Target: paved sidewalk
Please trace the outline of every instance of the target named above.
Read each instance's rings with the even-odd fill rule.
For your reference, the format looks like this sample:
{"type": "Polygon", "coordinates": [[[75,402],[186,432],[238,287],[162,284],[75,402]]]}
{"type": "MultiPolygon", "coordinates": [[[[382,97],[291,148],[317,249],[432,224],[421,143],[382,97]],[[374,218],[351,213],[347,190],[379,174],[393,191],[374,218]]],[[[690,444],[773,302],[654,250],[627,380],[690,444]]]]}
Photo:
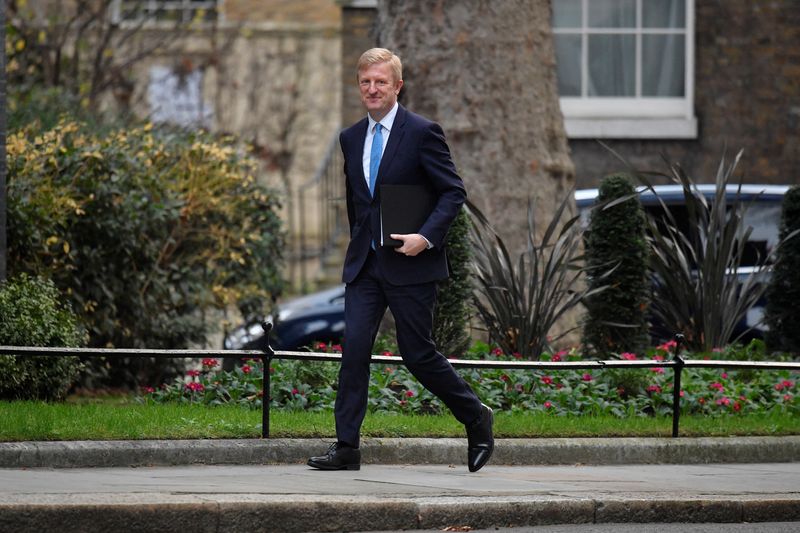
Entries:
{"type": "Polygon", "coordinates": [[[356,472],[320,472],[301,465],[261,465],[46,469],[0,469],[0,532],[57,531],[62,532],[151,531],[234,532],[367,531],[401,529],[430,529],[456,525],[482,528],[552,524],[628,522],[731,522],[800,521],[800,463],[674,465],[507,466],[490,464],[476,474],[470,474],[464,465],[366,465],[356,472]]]}

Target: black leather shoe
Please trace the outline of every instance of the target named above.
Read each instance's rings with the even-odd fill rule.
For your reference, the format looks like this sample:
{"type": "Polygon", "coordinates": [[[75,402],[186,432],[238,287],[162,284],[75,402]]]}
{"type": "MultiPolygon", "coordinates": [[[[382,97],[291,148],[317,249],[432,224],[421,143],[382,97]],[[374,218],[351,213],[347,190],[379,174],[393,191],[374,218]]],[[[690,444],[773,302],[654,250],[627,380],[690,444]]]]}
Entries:
{"type": "Polygon", "coordinates": [[[337,443],[333,443],[329,448],[325,455],[312,457],[308,460],[307,464],[312,467],[323,470],[360,470],[360,451],[361,450],[337,443]]]}
{"type": "Polygon", "coordinates": [[[482,404],[482,413],[480,419],[467,427],[468,447],[468,467],[470,472],[476,472],[486,464],[490,458],[494,449],[493,426],[493,411],[487,406],[482,404]]]}

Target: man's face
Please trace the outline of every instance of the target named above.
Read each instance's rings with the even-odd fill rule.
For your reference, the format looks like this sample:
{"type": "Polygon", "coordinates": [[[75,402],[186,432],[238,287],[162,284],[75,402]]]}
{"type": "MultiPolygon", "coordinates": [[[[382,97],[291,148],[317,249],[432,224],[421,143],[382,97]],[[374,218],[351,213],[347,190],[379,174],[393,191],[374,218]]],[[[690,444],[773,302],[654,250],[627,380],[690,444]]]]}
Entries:
{"type": "Polygon", "coordinates": [[[403,80],[395,80],[393,74],[390,62],[375,63],[358,72],[358,78],[361,100],[371,117],[377,121],[381,120],[392,108],[397,100],[398,95],[403,84],[403,80]]]}

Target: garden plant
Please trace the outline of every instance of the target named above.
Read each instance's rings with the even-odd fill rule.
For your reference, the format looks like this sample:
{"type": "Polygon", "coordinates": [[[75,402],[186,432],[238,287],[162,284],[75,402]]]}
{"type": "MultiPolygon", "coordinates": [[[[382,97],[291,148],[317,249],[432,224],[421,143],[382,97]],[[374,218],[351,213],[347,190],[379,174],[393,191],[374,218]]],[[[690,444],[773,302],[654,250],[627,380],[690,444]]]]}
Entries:
{"type": "MultiPolygon", "coordinates": [[[[639,373],[645,385],[640,391],[627,390],[627,378],[614,371],[545,371],[486,369],[459,369],[460,373],[486,404],[502,412],[543,412],[558,416],[606,415],[616,417],[659,416],[671,414],[673,378],[671,369],[656,367],[629,371],[639,373]]],[[[682,386],[682,413],[715,416],[770,412],[800,414],[797,374],[787,371],[730,371],[715,369],[684,369],[682,386]]],[[[262,404],[262,362],[258,359],[249,359],[241,366],[230,372],[221,371],[218,359],[204,359],[200,368],[188,372],[185,377],[170,384],[148,387],[142,390],[141,400],[150,403],[176,402],[212,405],[236,404],[259,409],[262,404]]],[[[271,376],[271,407],[278,410],[315,411],[332,409],[335,399],[337,363],[282,360],[273,360],[269,369],[271,376]]],[[[425,414],[439,414],[444,409],[437,399],[420,386],[402,364],[398,356],[398,364],[372,365],[369,398],[369,411],[425,414]]],[[[756,343],[747,347],[736,345],[706,354],[683,354],[687,358],[735,359],[765,357],[763,343],[756,343]]],[[[495,360],[516,360],[522,357],[478,342],[471,347],[465,357],[495,360]]],[[[670,357],[675,342],[668,342],[640,354],[624,353],[619,356],[626,360],[648,359],[659,361],[670,357]]],[[[544,361],[579,361],[584,358],[576,349],[542,354],[544,361]]],[[[340,352],[341,345],[320,345],[314,348],[319,351],[340,352]]],[[[384,350],[384,355],[392,355],[392,351],[384,350]]]]}
{"type": "MultiPolygon", "coordinates": [[[[8,135],[8,234],[10,275],[25,271],[53,280],[88,330],[90,347],[183,348],[203,341],[218,321],[206,320],[207,312],[237,305],[243,316],[263,315],[282,288],[281,271],[283,239],[276,196],[255,181],[255,161],[245,155],[233,139],[215,138],[205,134],[158,129],[147,123],[101,131],[66,115],[51,128],[42,128],[36,121],[8,135]]],[[[110,371],[110,383],[134,385],[137,377],[153,380],[165,369],[154,361],[130,360],[86,363],[110,371]]]]}
{"type": "MultiPolygon", "coordinates": [[[[80,327],[76,316],[63,302],[63,297],[51,281],[31,277],[23,273],[0,284],[0,345],[12,346],[65,347],[81,347],[85,342],[85,331],[80,327]]],[[[0,399],[60,400],[64,398],[81,368],[77,357],[62,356],[58,357],[16,357],[8,355],[0,355],[0,399]]]]}
{"type": "Polygon", "coordinates": [[[551,329],[566,312],[580,304],[583,299],[603,289],[581,287],[582,275],[586,269],[581,265],[582,259],[580,255],[582,232],[577,222],[578,216],[566,217],[572,196],[571,190],[561,202],[540,240],[536,242],[537,233],[531,205],[528,210],[528,246],[517,258],[513,259],[501,237],[494,231],[486,218],[476,206],[468,204],[474,219],[472,236],[476,285],[474,301],[482,322],[488,331],[490,340],[498,344],[506,353],[518,353],[527,358],[536,359],[556,341],[571,331],[551,336],[551,329]]]}
{"type": "Polygon", "coordinates": [[[794,186],[786,194],[783,201],[780,234],[780,239],[785,243],[776,254],[771,276],[767,291],[766,320],[769,327],[767,338],[768,346],[774,350],[788,351],[796,354],[800,352],[800,288],[800,238],[789,238],[800,230],[800,186],[794,186]]]}
{"type": "Polygon", "coordinates": [[[583,326],[583,343],[593,351],[603,355],[614,353],[641,353],[649,343],[649,326],[646,315],[651,290],[648,272],[649,248],[645,233],[646,225],[645,213],[630,179],[626,174],[613,174],[603,179],[585,238],[585,254],[587,265],[587,282],[590,288],[607,288],[602,292],[588,296],[583,302],[588,311],[583,326]]]}

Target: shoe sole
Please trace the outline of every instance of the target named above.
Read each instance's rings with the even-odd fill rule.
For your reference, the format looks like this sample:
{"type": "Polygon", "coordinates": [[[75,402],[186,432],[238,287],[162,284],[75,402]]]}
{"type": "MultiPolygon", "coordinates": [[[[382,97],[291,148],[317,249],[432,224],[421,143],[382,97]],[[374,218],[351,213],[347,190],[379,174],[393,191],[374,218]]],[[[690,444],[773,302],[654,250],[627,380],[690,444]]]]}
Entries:
{"type": "Polygon", "coordinates": [[[320,470],[333,471],[342,470],[346,470],[355,471],[360,470],[360,464],[349,464],[337,466],[325,465],[313,462],[308,460],[307,465],[320,470]]]}

